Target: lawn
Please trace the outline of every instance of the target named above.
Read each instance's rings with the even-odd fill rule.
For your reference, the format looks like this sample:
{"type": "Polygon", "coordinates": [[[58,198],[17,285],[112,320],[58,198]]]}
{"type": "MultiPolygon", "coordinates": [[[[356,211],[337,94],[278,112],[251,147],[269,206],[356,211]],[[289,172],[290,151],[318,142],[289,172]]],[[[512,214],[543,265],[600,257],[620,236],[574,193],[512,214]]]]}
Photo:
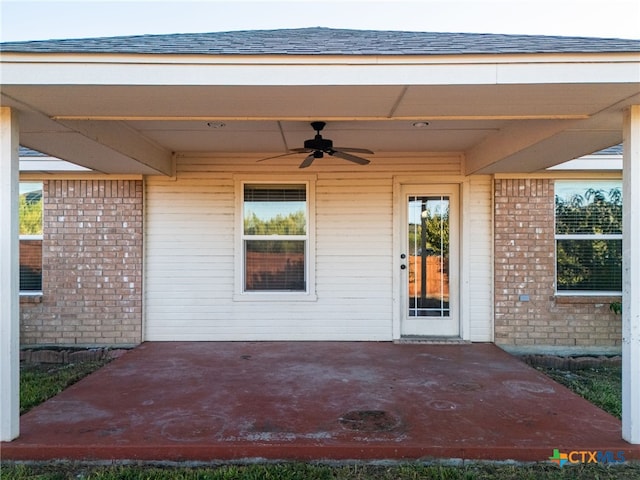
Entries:
{"type": "Polygon", "coordinates": [[[69,386],[106,364],[107,360],[102,361],[70,363],[68,364],[29,364],[21,365],[20,378],[20,413],[23,414],[35,406],[56,395],[69,386]]]}
{"type": "Polygon", "coordinates": [[[597,406],[620,419],[621,417],[621,405],[622,401],[621,394],[622,386],[620,366],[603,366],[574,370],[572,371],[538,367],[538,369],[559,383],[565,386],[597,406]]]}
{"type": "Polygon", "coordinates": [[[474,464],[462,466],[404,464],[390,465],[333,465],[288,463],[280,464],[225,465],[211,467],[163,467],[143,465],[109,466],[90,466],[77,464],[29,465],[18,465],[6,466],[2,472],[2,479],[13,480],[39,479],[133,480],[318,480],[415,480],[419,479],[468,480],[494,479],[503,480],[536,480],[541,479],[564,480],[592,480],[639,479],[640,469],[637,465],[619,465],[614,467],[592,466],[579,466],[559,468],[551,464],[517,465],[474,464]]]}
{"type": "MultiPolygon", "coordinates": [[[[405,464],[375,465],[368,464],[340,465],[291,463],[275,464],[224,465],[201,467],[160,467],[156,465],[87,465],[71,463],[32,465],[5,463],[0,472],[1,480],[51,479],[140,480],[237,480],[298,480],[342,480],[396,480],[439,479],[443,480],[518,479],[591,480],[640,479],[640,464],[602,466],[598,465],[583,465],[560,468],[550,463],[528,464],[508,464],[474,463],[462,465],[450,465],[444,464],[426,465],[413,463],[405,464]]],[[[570,371],[538,367],[538,369],[610,413],[619,417],[621,405],[621,373],[619,367],[606,366],[570,371]]],[[[52,366],[33,365],[23,366],[21,373],[21,411],[25,411],[61,391],[68,386],[107,362],[91,362],[52,366]]]]}

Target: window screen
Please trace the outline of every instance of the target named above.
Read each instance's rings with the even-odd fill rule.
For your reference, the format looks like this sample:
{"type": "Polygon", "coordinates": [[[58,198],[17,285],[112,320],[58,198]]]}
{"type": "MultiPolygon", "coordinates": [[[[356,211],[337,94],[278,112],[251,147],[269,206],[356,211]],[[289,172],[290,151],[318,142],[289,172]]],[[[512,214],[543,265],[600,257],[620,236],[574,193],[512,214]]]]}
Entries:
{"type": "Polygon", "coordinates": [[[622,186],[620,181],[557,181],[555,185],[555,219],[557,292],[568,292],[617,293],[621,291],[622,277],[622,186]]]}
{"type": "Polygon", "coordinates": [[[40,292],[42,288],[42,220],[43,210],[42,183],[36,182],[20,183],[19,210],[19,231],[20,235],[19,256],[19,268],[20,274],[19,283],[21,292],[40,292]]]}

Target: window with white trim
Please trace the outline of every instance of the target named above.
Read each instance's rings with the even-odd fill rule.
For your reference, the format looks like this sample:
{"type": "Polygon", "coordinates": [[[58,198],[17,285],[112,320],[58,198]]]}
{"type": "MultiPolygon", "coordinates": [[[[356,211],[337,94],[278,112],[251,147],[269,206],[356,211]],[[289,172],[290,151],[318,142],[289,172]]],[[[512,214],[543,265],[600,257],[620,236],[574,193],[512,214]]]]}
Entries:
{"type": "Polygon", "coordinates": [[[597,295],[620,294],[622,285],[622,182],[617,180],[583,180],[579,181],[555,181],[555,231],[556,253],[556,288],[558,294],[592,294],[597,295]]]}
{"type": "Polygon", "coordinates": [[[20,182],[19,211],[19,287],[21,294],[33,294],[42,292],[42,249],[43,229],[42,225],[43,209],[43,186],[41,182],[20,182]]]}
{"type": "Polygon", "coordinates": [[[241,228],[242,250],[242,292],[290,292],[307,293],[309,285],[309,218],[308,183],[255,183],[247,182],[242,184],[242,223],[241,228]]]}

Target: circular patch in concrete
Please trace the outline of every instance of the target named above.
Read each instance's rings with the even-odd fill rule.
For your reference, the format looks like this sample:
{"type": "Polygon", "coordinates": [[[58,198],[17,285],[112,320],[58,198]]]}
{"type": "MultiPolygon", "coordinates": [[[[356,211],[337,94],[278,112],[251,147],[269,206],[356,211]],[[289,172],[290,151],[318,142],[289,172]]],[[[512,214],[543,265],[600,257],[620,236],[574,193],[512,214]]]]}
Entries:
{"type": "Polygon", "coordinates": [[[368,432],[385,431],[389,431],[398,426],[399,420],[393,415],[388,412],[381,410],[358,410],[351,411],[340,417],[339,421],[344,428],[351,430],[368,432]]]}

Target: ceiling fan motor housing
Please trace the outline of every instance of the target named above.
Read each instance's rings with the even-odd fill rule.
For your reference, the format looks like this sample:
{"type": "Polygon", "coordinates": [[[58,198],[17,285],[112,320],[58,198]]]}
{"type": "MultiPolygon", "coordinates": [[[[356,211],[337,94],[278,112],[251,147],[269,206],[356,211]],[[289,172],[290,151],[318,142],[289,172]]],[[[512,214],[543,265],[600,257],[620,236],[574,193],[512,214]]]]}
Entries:
{"type": "MultiPolygon", "coordinates": [[[[311,122],[311,126],[316,132],[314,139],[309,139],[304,142],[304,148],[310,150],[315,150],[317,154],[318,151],[323,152],[330,152],[333,148],[333,144],[332,140],[327,139],[323,139],[320,133],[325,127],[326,123],[321,121],[315,121],[311,122]]],[[[322,158],[322,155],[316,155],[316,158],[322,158]]]]}
{"type": "Polygon", "coordinates": [[[319,133],[314,139],[305,140],[304,145],[304,149],[314,150],[318,150],[325,151],[333,149],[333,144],[332,140],[328,139],[324,139],[319,133]]]}

